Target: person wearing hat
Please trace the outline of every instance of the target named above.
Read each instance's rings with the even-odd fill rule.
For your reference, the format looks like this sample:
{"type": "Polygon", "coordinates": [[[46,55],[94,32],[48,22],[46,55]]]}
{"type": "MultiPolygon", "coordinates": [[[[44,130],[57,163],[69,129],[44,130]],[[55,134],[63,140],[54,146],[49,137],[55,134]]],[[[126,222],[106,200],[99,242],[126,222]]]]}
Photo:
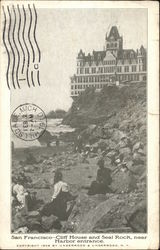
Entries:
{"type": "Polygon", "coordinates": [[[106,194],[107,192],[111,192],[111,189],[109,187],[112,181],[111,174],[111,170],[109,168],[105,168],[104,163],[104,159],[103,157],[98,160],[97,164],[99,167],[97,171],[97,174],[96,181],[94,181],[92,182],[88,192],[88,195],[101,194],[106,194]]]}

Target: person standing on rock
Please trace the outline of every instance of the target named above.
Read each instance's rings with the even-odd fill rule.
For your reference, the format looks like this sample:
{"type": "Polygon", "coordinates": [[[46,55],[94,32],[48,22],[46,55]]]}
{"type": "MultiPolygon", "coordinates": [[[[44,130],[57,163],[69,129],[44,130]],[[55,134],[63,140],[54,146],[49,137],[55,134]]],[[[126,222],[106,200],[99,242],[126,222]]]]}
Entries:
{"type": "Polygon", "coordinates": [[[112,181],[111,174],[111,170],[109,168],[105,168],[104,165],[104,159],[102,158],[98,160],[97,164],[99,167],[98,171],[97,169],[97,174],[96,181],[94,181],[92,182],[88,192],[88,195],[103,194],[110,193],[111,191],[111,189],[109,187],[112,181]]]}
{"type": "Polygon", "coordinates": [[[61,220],[65,220],[67,219],[69,215],[71,210],[72,210],[73,206],[70,207],[68,211],[67,208],[67,203],[68,201],[72,201],[76,198],[69,192],[69,189],[68,184],[63,181],[62,178],[62,174],[61,172],[57,170],[55,173],[54,180],[54,189],[53,194],[51,200],[52,201],[48,203],[39,211],[41,215],[49,216],[52,214],[56,216],[61,220]]]}

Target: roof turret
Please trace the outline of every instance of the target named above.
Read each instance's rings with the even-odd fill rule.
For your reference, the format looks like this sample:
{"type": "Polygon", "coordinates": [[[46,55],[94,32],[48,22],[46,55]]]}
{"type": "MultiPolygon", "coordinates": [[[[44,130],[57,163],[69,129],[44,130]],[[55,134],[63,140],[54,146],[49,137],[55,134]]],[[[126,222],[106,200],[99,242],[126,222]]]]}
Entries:
{"type": "Polygon", "coordinates": [[[117,26],[112,26],[112,27],[108,36],[107,35],[106,33],[106,40],[113,38],[115,40],[119,39],[120,37],[117,26]]]}

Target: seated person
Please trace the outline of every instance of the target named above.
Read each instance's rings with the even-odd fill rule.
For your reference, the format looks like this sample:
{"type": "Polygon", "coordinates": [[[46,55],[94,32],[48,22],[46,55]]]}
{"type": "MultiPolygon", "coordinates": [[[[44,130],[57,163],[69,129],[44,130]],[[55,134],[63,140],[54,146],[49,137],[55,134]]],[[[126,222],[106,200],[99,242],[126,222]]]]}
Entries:
{"type": "Polygon", "coordinates": [[[104,165],[104,160],[102,157],[97,163],[97,164],[99,167],[97,174],[96,181],[94,181],[92,182],[88,192],[88,195],[102,194],[106,194],[107,192],[111,192],[111,190],[108,186],[110,185],[112,181],[111,174],[111,170],[109,168],[105,168],[104,165]]]}
{"type": "Polygon", "coordinates": [[[54,190],[51,201],[44,206],[40,212],[41,216],[42,215],[50,216],[52,214],[56,216],[61,220],[66,220],[68,217],[73,207],[72,205],[68,211],[67,208],[67,203],[68,201],[72,201],[77,197],[72,196],[69,191],[69,189],[67,183],[63,182],[62,179],[62,174],[60,171],[56,171],[54,179],[54,190]]]}
{"type": "Polygon", "coordinates": [[[14,205],[19,209],[25,208],[28,212],[27,202],[28,196],[29,195],[28,192],[27,192],[22,184],[23,184],[22,180],[19,178],[12,177],[12,195],[13,199],[12,200],[14,205]]]}

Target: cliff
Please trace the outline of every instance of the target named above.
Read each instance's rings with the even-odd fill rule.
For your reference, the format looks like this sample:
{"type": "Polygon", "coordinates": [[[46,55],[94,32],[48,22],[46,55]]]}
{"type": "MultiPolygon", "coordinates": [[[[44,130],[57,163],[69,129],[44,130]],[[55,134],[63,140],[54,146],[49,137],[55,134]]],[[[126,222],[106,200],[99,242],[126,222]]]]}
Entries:
{"type": "Polygon", "coordinates": [[[117,123],[124,120],[124,116],[131,117],[133,113],[144,117],[146,113],[146,88],[145,84],[139,84],[133,84],[129,86],[118,87],[116,86],[106,86],[98,93],[96,93],[94,88],[88,88],[75,100],[73,102],[72,106],[68,112],[63,119],[63,123],[77,128],[82,127],[86,127],[90,124],[103,124],[112,122],[114,119],[117,123]]]}

